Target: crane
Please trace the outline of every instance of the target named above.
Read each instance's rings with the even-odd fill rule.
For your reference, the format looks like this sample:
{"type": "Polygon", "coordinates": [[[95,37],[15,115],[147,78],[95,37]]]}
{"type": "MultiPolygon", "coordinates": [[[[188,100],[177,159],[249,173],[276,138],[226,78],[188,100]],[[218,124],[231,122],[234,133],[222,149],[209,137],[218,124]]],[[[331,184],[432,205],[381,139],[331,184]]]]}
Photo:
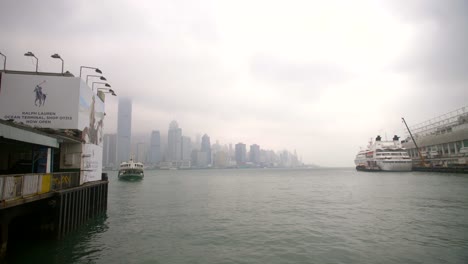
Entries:
{"type": "Polygon", "coordinates": [[[426,164],[424,157],[421,154],[420,150],[410,130],[404,118],[402,116],[402,119],[409,133],[416,148],[416,150],[417,150],[420,157],[421,158],[420,165],[424,167],[426,164]]]}

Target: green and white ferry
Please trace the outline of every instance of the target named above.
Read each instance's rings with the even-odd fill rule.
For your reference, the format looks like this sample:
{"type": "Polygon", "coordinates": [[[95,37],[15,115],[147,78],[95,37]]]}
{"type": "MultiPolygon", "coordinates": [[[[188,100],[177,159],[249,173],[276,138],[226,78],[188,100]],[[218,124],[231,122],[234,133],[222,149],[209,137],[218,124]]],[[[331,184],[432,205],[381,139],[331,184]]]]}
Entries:
{"type": "Polygon", "coordinates": [[[143,163],[139,162],[134,162],[132,157],[128,162],[121,162],[118,174],[118,178],[121,180],[130,180],[128,181],[142,180],[144,177],[144,169],[143,171],[144,166],[143,163]]]}

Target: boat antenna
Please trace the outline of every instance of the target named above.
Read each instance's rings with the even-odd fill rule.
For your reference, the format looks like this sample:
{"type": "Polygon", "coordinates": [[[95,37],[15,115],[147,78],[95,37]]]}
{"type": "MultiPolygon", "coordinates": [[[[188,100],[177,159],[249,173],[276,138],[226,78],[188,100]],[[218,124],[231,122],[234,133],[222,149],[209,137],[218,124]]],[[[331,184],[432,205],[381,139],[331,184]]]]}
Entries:
{"type": "Polygon", "coordinates": [[[402,119],[409,133],[416,148],[420,157],[421,157],[421,165],[424,166],[425,164],[425,160],[423,156],[422,156],[419,148],[409,128],[404,118],[402,116],[402,119]]]}

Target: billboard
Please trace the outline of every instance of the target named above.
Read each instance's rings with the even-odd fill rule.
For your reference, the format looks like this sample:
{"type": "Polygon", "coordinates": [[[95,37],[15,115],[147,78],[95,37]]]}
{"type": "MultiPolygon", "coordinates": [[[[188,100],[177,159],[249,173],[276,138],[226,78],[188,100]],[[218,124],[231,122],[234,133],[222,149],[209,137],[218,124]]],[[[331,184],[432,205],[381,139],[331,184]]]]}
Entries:
{"type": "Polygon", "coordinates": [[[81,131],[81,137],[82,143],[76,143],[81,145],[81,176],[80,183],[101,180],[103,146],[102,141],[103,137],[104,103],[81,78],[35,74],[1,73],[0,78],[0,118],[24,123],[34,127],[57,129],[75,129],[81,131]]]}
{"type": "Polygon", "coordinates": [[[79,95],[78,126],[78,129],[82,131],[82,142],[81,177],[81,184],[87,182],[101,180],[103,155],[103,127],[105,111],[104,113],[104,104],[100,98],[83,82],[80,84],[79,95]]]}
{"type": "Polygon", "coordinates": [[[78,123],[78,100],[79,96],[81,79],[72,77],[55,76],[24,74],[16,74],[2,73],[0,87],[0,118],[7,120],[13,120],[17,122],[21,122],[31,126],[38,127],[60,129],[77,129],[78,123]]]}

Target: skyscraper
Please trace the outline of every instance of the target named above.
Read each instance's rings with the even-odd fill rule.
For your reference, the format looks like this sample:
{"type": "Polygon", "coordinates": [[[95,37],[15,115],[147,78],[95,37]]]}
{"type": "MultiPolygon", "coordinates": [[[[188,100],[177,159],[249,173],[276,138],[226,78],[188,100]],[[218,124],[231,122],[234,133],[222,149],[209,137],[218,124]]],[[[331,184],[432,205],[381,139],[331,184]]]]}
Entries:
{"type": "Polygon", "coordinates": [[[106,167],[111,167],[113,168],[117,166],[116,160],[117,150],[117,135],[115,134],[105,134],[103,138],[103,166],[106,167]]]}
{"type": "Polygon", "coordinates": [[[205,152],[207,156],[207,160],[208,164],[210,164],[212,163],[211,156],[211,150],[210,137],[206,134],[204,134],[202,138],[201,147],[201,152],[205,152]]]}
{"type": "Polygon", "coordinates": [[[236,161],[237,165],[245,165],[246,161],[246,145],[242,143],[239,143],[235,145],[235,153],[236,161]]]}
{"type": "Polygon", "coordinates": [[[190,137],[182,136],[182,160],[187,161],[191,160],[191,154],[192,150],[191,141],[190,137]]]}
{"type": "Polygon", "coordinates": [[[259,145],[255,144],[254,144],[250,146],[250,162],[251,162],[255,164],[259,164],[260,162],[260,149],[259,145]]]}
{"type": "Polygon", "coordinates": [[[152,131],[150,141],[149,160],[149,161],[151,164],[156,165],[161,161],[161,147],[160,132],[158,131],[152,131]]]}
{"type": "Polygon", "coordinates": [[[131,130],[132,108],[132,102],[130,98],[123,97],[119,99],[118,111],[117,132],[117,163],[119,164],[124,161],[128,161],[131,155],[131,130]]]}
{"type": "Polygon", "coordinates": [[[177,122],[175,120],[170,123],[168,134],[168,160],[171,161],[178,161],[182,160],[182,131],[179,127],[177,122]]]}

